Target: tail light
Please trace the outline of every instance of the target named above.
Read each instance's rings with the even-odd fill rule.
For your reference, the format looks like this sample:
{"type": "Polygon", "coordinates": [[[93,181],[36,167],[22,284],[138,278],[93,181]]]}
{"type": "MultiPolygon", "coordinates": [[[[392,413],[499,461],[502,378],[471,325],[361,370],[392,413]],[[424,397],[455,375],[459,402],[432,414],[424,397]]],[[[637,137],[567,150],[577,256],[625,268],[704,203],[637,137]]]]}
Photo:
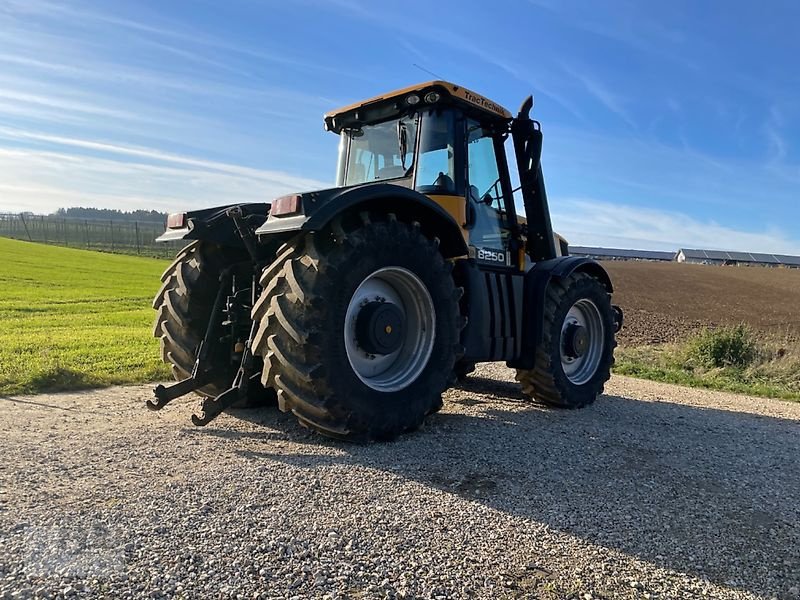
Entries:
{"type": "Polygon", "coordinates": [[[167,229],[175,229],[184,228],[186,225],[186,213],[173,213],[168,215],[167,222],[167,229]]]}
{"type": "Polygon", "coordinates": [[[302,197],[299,195],[286,195],[278,198],[274,200],[271,206],[270,213],[273,216],[283,216],[297,214],[301,212],[302,208],[302,197]]]}

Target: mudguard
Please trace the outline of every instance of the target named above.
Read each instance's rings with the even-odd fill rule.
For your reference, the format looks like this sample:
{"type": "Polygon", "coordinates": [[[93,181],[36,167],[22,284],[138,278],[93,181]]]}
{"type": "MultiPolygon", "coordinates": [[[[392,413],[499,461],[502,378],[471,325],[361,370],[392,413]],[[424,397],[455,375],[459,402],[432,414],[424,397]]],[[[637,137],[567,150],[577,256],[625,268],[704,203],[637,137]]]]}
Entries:
{"type": "Polygon", "coordinates": [[[446,257],[463,256],[469,253],[459,225],[441,206],[420,192],[398,185],[386,183],[376,183],[317,191],[300,194],[302,212],[286,216],[271,215],[256,232],[259,237],[297,231],[319,231],[328,225],[336,216],[349,211],[376,211],[396,214],[397,218],[407,222],[419,221],[427,235],[439,237],[441,250],[446,257]]]}
{"type": "Polygon", "coordinates": [[[186,226],[179,228],[169,228],[155,240],[161,242],[181,240],[203,240],[229,246],[244,246],[232,219],[227,215],[227,211],[236,205],[242,210],[242,217],[253,230],[263,224],[269,212],[270,204],[264,203],[252,203],[250,204],[232,204],[194,211],[186,212],[186,226]]]}
{"type": "Polygon", "coordinates": [[[525,369],[534,369],[536,349],[542,340],[543,332],[544,307],[547,288],[552,280],[566,277],[576,272],[584,272],[598,279],[604,286],[610,295],[613,291],[611,280],[605,269],[593,259],[584,257],[566,256],[538,262],[525,274],[523,288],[522,342],[520,355],[516,360],[508,361],[507,365],[512,368],[525,369]]]}

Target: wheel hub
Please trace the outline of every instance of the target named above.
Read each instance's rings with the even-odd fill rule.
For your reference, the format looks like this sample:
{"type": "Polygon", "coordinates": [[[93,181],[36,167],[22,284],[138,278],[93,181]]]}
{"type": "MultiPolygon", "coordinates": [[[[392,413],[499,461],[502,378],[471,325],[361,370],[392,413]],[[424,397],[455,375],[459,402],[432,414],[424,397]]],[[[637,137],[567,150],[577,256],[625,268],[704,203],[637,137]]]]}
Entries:
{"type": "Polygon", "coordinates": [[[591,298],[580,298],[570,308],[563,323],[561,333],[561,365],[565,375],[574,385],[582,385],[590,381],[597,371],[602,360],[605,346],[605,326],[600,310],[591,298]]]}
{"type": "Polygon", "coordinates": [[[564,349],[565,355],[571,358],[580,358],[586,353],[589,347],[589,335],[586,328],[576,323],[570,323],[564,333],[564,349]]]}
{"type": "Polygon", "coordinates": [[[356,321],[356,340],[359,346],[367,352],[372,354],[383,355],[391,354],[400,348],[404,339],[406,325],[404,314],[394,303],[375,301],[371,301],[364,305],[359,312],[356,321]]]}
{"type": "Polygon", "coordinates": [[[367,276],[355,290],[346,310],[344,326],[344,343],[348,360],[356,376],[367,386],[373,390],[385,393],[394,392],[404,389],[416,380],[426,367],[433,351],[436,327],[434,304],[425,284],[410,270],[397,266],[388,266],[379,269],[367,276]]]}

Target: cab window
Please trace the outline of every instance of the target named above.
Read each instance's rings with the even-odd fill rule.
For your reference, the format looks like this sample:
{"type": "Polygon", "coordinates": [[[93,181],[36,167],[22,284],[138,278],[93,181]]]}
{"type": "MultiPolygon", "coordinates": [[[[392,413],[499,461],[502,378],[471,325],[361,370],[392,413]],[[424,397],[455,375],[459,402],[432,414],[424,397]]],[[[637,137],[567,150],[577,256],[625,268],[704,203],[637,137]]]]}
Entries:
{"type": "Polygon", "coordinates": [[[408,118],[400,119],[348,129],[342,132],[342,143],[340,147],[340,161],[338,185],[352,185],[405,177],[412,171],[417,128],[417,119],[413,116],[408,118]]]}

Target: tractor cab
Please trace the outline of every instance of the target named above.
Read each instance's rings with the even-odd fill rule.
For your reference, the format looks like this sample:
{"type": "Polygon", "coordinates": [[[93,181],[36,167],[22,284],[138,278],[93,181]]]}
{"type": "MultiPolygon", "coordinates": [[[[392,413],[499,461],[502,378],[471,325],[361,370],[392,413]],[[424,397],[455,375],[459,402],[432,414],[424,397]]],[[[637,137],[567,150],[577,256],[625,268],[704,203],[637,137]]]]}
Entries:
{"type": "MultiPolygon", "coordinates": [[[[527,229],[526,219],[517,217],[514,202],[505,144],[515,122],[509,111],[488,99],[457,85],[441,81],[431,81],[374,98],[333,111],[325,115],[325,128],[340,135],[336,185],[342,187],[387,183],[411,189],[425,195],[444,209],[460,227],[471,257],[488,265],[522,270],[525,264],[523,234],[527,229]]],[[[552,238],[549,217],[537,222],[544,230],[540,235],[552,238]]],[[[559,253],[551,248],[537,259],[552,257],[559,253]]]]}

